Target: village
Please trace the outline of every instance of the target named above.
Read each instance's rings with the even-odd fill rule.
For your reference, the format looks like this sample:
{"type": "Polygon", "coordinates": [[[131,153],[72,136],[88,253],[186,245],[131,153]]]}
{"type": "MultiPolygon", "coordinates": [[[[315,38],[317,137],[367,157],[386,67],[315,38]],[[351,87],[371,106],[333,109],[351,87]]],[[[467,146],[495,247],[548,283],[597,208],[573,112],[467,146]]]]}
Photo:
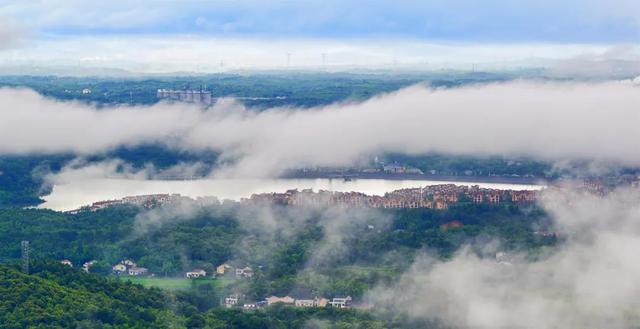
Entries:
{"type": "MultiPolygon", "coordinates": [[[[241,308],[245,310],[251,310],[273,305],[279,303],[286,304],[297,307],[333,307],[342,309],[351,307],[366,308],[366,304],[353,304],[352,296],[327,298],[316,296],[309,298],[296,298],[289,296],[271,296],[259,301],[249,301],[244,294],[238,293],[233,293],[224,298],[221,304],[228,308],[241,308]]],[[[233,278],[237,280],[249,279],[253,277],[254,273],[253,269],[249,266],[235,267],[226,263],[224,263],[215,267],[215,271],[209,275],[205,269],[198,268],[185,272],[183,276],[184,279],[203,279],[207,278],[212,279],[227,277],[233,278]]],[[[125,259],[112,266],[112,275],[120,277],[156,277],[147,268],[139,266],[133,261],[129,259],[125,259]]],[[[97,262],[94,260],[83,263],[82,268],[84,272],[89,273],[92,265],[97,262]]],[[[59,262],[66,266],[73,267],[73,263],[69,259],[64,259],[59,262]]]]}
{"type": "MultiPolygon", "coordinates": [[[[372,305],[365,302],[355,302],[351,296],[336,296],[329,298],[318,296],[307,297],[279,296],[272,295],[261,300],[253,300],[241,293],[233,293],[226,296],[220,303],[223,307],[241,309],[245,311],[257,310],[277,304],[283,304],[298,308],[323,308],[328,307],[342,309],[352,308],[359,309],[370,309],[372,305]]],[[[252,268],[248,266],[235,267],[227,263],[215,266],[215,270],[210,274],[204,269],[198,268],[185,272],[183,278],[187,280],[208,279],[218,279],[226,277],[238,280],[250,279],[254,276],[254,272],[252,268]]],[[[154,277],[155,275],[149,272],[146,268],[138,266],[135,262],[129,259],[125,259],[112,266],[112,274],[116,276],[131,277],[143,277],[147,276],[154,277]]],[[[496,263],[502,266],[512,266],[512,256],[503,251],[495,253],[495,259],[496,263]]],[[[457,220],[441,225],[441,229],[445,230],[457,227],[461,225],[457,220]]],[[[82,270],[89,273],[91,266],[97,262],[92,260],[83,264],[82,270]]],[[[65,259],[59,262],[69,267],[73,267],[72,261],[65,259]]]]}
{"type": "MultiPolygon", "coordinates": [[[[99,201],[91,204],[88,208],[91,211],[95,211],[109,207],[126,204],[134,205],[149,209],[157,206],[180,202],[187,200],[193,200],[187,197],[184,197],[179,194],[152,194],[146,195],[129,196],[119,199],[99,201]]],[[[72,212],[77,212],[77,210],[72,212]]]]}
{"type": "Polygon", "coordinates": [[[328,299],[323,297],[303,298],[296,298],[289,296],[280,297],[276,296],[271,296],[261,301],[253,302],[240,303],[242,296],[238,294],[232,294],[224,299],[224,306],[228,308],[238,307],[247,310],[257,309],[279,303],[286,304],[297,307],[316,307],[321,308],[326,307],[330,307],[343,309],[352,307],[361,309],[369,307],[365,304],[353,304],[353,300],[351,296],[341,297],[335,297],[328,299]]]}

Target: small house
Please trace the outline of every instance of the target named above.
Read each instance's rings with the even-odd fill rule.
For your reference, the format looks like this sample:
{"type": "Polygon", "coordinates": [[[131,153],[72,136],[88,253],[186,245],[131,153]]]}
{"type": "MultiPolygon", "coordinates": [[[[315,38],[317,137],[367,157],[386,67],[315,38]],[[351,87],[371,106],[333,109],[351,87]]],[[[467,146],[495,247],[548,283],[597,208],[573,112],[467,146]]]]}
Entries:
{"type": "Polygon", "coordinates": [[[216,267],[216,274],[219,275],[224,275],[227,271],[227,270],[231,269],[231,266],[225,263],[216,267]]]}
{"type": "Polygon", "coordinates": [[[238,304],[238,302],[239,298],[237,294],[232,294],[234,295],[229,295],[229,296],[225,298],[224,303],[225,307],[231,307],[237,304],[238,304]]]}
{"type": "Polygon", "coordinates": [[[314,300],[314,306],[319,307],[325,307],[328,305],[329,301],[328,299],[321,297],[316,297],[314,300]]]}
{"type": "Polygon", "coordinates": [[[235,272],[235,274],[237,278],[250,278],[253,276],[253,272],[252,268],[248,267],[242,268],[237,268],[235,272]]]}
{"type": "Polygon", "coordinates": [[[267,305],[271,305],[277,303],[294,304],[295,300],[295,299],[289,296],[281,297],[273,296],[271,296],[267,298],[266,297],[267,305]]]}
{"type": "Polygon", "coordinates": [[[352,301],[352,298],[349,296],[345,297],[337,297],[333,298],[330,304],[332,307],[343,308],[348,308],[350,305],[352,301]]]}
{"type": "Polygon", "coordinates": [[[126,266],[120,262],[112,267],[112,271],[116,274],[121,274],[126,272],[127,270],[126,266]]]}
{"type": "Polygon", "coordinates": [[[140,276],[147,275],[149,270],[143,267],[132,267],[128,269],[128,274],[131,276],[140,276]]]}
{"type": "Polygon", "coordinates": [[[120,262],[123,264],[127,267],[135,267],[137,264],[131,260],[127,259],[120,262]]]}
{"type": "Polygon", "coordinates": [[[312,299],[296,299],[295,302],[295,306],[298,307],[314,307],[315,305],[315,301],[312,299]]]}
{"type": "Polygon", "coordinates": [[[96,263],[95,259],[94,261],[93,259],[92,261],[86,262],[83,264],[83,270],[87,273],[89,273],[89,271],[92,265],[96,263]]]}
{"type": "Polygon", "coordinates": [[[187,272],[185,273],[186,278],[194,278],[205,277],[206,275],[206,271],[202,269],[194,269],[193,271],[187,272]]]}

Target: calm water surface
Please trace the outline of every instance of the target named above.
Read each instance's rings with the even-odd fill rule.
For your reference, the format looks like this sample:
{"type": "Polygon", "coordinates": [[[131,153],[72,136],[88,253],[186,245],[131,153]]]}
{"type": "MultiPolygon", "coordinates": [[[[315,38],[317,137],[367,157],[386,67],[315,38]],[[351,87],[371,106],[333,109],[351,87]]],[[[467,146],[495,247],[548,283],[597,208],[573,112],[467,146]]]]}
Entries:
{"type": "Polygon", "coordinates": [[[403,188],[412,188],[438,184],[477,185],[487,188],[523,190],[538,190],[544,187],[540,185],[505,184],[497,183],[456,182],[417,180],[355,179],[351,181],[339,179],[203,179],[182,181],[176,180],[147,180],[101,178],[97,179],[83,179],[54,186],[52,193],[44,198],[46,202],[39,207],[62,211],[73,210],[97,201],[117,199],[127,196],[147,194],[176,193],[189,197],[214,196],[220,199],[240,200],[240,198],[247,197],[254,193],[281,192],[291,189],[305,189],[339,191],[339,192],[356,191],[371,195],[382,195],[387,192],[403,188]]]}

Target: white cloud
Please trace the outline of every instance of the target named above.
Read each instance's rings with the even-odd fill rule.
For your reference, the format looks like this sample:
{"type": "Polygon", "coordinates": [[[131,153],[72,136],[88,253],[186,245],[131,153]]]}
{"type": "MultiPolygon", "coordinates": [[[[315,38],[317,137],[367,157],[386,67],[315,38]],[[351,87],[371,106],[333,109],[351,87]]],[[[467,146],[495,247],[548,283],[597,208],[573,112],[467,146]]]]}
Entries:
{"type": "Polygon", "coordinates": [[[585,83],[520,82],[434,90],[421,86],[416,86],[360,103],[348,103],[304,110],[276,108],[260,112],[245,109],[234,101],[224,100],[208,111],[190,105],[161,103],[150,107],[124,107],[97,109],[81,103],[56,101],[44,98],[29,90],[0,89],[0,153],[57,152],[71,151],[82,153],[100,152],[117,146],[148,142],[157,142],[189,150],[211,149],[221,152],[222,159],[233,160],[233,166],[224,169],[224,174],[235,176],[261,176],[277,174],[288,168],[304,166],[336,166],[349,165],[371,155],[389,152],[416,154],[431,152],[480,155],[493,154],[529,155],[549,159],[589,159],[617,161],[626,164],[640,164],[640,155],[633,152],[638,135],[637,123],[640,116],[636,104],[640,104],[640,91],[631,81],[586,84],[585,83]]]}
{"type": "Polygon", "coordinates": [[[494,258],[482,258],[465,249],[450,261],[442,262],[426,257],[420,258],[406,274],[395,284],[375,290],[369,296],[380,305],[386,305],[415,318],[436,318],[448,325],[464,328],[631,328],[639,321],[640,287],[636,279],[640,273],[640,259],[636,251],[640,246],[640,209],[639,205],[640,195],[639,190],[620,190],[604,198],[567,191],[550,191],[543,203],[555,222],[557,232],[567,239],[556,251],[539,261],[528,262],[514,255],[513,265],[499,264],[494,258]]]}
{"type": "Polygon", "coordinates": [[[563,60],[559,60],[549,68],[548,74],[552,76],[580,78],[600,78],[627,77],[640,74],[640,53],[631,45],[620,45],[609,49],[601,53],[587,53],[563,60]]]}
{"type": "Polygon", "coordinates": [[[76,181],[107,178],[116,179],[146,180],[151,179],[175,179],[175,177],[193,177],[201,174],[206,171],[205,165],[199,162],[191,163],[179,163],[173,166],[162,169],[155,168],[154,164],[146,164],[144,168],[135,168],[129,164],[119,159],[111,159],[99,162],[88,162],[84,159],[80,158],[76,158],[68,163],[58,172],[54,174],[50,174],[45,177],[46,183],[50,185],[65,184],[76,181]]]}
{"type": "MultiPolygon", "coordinates": [[[[17,47],[17,46],[21,45],[26,34],[26,31],[17,25],[13,23],[9,20],[4,19],[3,21],[0,21],[0,50],[17,47]]],[[[0,19],[2,19],[1,15],[0,19]]]]}

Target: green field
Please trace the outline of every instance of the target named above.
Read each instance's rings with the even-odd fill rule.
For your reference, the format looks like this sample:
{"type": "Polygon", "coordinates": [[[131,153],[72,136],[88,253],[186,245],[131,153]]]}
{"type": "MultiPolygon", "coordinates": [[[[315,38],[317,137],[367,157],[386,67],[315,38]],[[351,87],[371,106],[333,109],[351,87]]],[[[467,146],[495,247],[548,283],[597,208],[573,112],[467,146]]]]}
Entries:
{"type": "Polygon", "coordinates": [[[120,280],[127,281],[134,283],[140,284],[146,287],[157,287],[161,289],[172,290],[185,290],[190,289],[194,285],[212,284],[215,288],[221,284],[221,280],[210,278],[189,279],[185,278],[177,278],[155,277],[128,277],[121,277],[120,280]]]}

